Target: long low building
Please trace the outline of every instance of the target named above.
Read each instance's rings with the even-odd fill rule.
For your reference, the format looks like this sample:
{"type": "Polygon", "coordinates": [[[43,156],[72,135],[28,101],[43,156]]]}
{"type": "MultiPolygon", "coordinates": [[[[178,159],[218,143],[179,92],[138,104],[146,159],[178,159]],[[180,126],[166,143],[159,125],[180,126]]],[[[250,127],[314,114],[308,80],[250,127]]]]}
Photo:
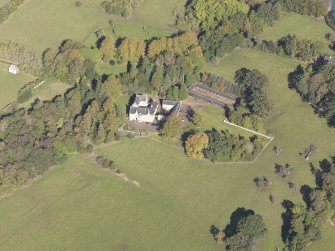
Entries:
{"type": "Polygon", "coordinates": [[[201,99],[209,103],[215,104],[220,106],[222,107],[231,106],[235,105],[238,99],[238,97],[230,94],[220,92],[205,86],[198,84],[189,88],[188,91],[189,95],[195,98],[201,99]]]}

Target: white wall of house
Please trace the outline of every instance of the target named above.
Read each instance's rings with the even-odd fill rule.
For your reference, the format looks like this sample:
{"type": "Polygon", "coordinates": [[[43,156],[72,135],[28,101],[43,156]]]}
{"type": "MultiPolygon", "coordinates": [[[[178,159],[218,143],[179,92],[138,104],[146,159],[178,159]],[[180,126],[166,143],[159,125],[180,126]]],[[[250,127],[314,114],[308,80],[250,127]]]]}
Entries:
{"type": "Polygon", "coordinates": [[[170,110],[176,105],[173,105],[163,104],[162,109],[166,112],[170,112],[170,110]]]}

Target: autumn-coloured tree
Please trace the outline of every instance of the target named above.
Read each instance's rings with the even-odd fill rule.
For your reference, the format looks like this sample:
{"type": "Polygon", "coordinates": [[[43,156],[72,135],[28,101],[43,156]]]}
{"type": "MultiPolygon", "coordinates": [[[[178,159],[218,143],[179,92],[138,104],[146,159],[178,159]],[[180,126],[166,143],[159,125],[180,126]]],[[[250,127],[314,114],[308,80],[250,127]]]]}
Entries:
{"type": "Polygon", "coordinates": [[[140,40],[132,39],[128,38],[124,38],[121,43],[117,49],[119,58],[121,62],[136,61],[140,58],[145,55],[146,44],[144,41],[140,40]]]}
{"type": "Polygon", "coordinates": [[[174,114],[170,115],[164,124],[162,130],[161,129],[161,134],[166,137],[171,139],[172,138],[176,138],[180,133],[182,127],[182,123],[181,119],[177,114],[173,113],[174,114]]]}
{"type": "Polygon", "coordinates": [[[110,36],[106,36],[103,41],[102,41],[100,45],[99,50],[102,56],[102,59],[106,62],[108,62],[114,58],[115,54],[115,50],[114,41],[112,37],[110,36]]]}
{"type": "Polygon", "coordinates": [[[103,82],[100,88],[99,93],[100,96],[103,97],[111,98],[114,102],[116,98],[118,98],[122,93],[120,84],[114,75],[111,75],[103,82]]]}
{"type": "Polygon", "coordinates": [[[204,157],[203,150],[204,149],[209,146],[209,139],[206,133],[197,133],[188,137],[187,141],[185,143],[185,152],[187,156],[192,158],[201,159],[204,157]]]}

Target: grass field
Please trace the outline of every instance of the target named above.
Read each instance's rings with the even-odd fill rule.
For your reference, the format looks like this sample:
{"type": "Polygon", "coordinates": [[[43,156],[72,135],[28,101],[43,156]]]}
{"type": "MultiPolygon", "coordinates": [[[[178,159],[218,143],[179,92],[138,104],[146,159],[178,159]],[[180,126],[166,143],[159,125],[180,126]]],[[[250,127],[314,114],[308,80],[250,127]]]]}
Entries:
{"type": "Polygon", "coordinates": [[[18,90],[20,89],[26,84],[31,81],[35,79],[35,78],[31,76],[24,73],[21,73],[17,75],[15,75],[8,73],[8,65],[2,64],[0,64],[0,109],[4,108],[7,105],[11,102],[16,100],[18,90]]]}
{"type": "MultiPolygon", "coordinates": [[[[74,6],[75,1],[60,0],[56,1],[48,0],[30,0],[25,3],[15,12],[10,17],[5,23],[0,26],[1,41],[7,41],[12,40],[29,48],[41,53],[47,48],[59,46],[64,39],[74,39],[80,41],[85,41],[91,37],[92,33],[101,29],[111,33],[111,27],[108,23],[111,17],[105,13],[103,9],[100,5],[100,1],[92,0],[81,0],[82,6],[78,8],[74,6]]],[[[167,36],[174,31],[168,26],[173,23],[173,18],[172,11],[175,6],[182,6],[185,1],[174,0],[166,2],[161,0],[146,0],[135,12],[134,17],[128,20],[117,21],[115,27],[116,32],[115,36],[122,37],[126,36],[141,39],[146,39],[154,37],[167,36]]]]}
{"type": "Polygon", "coordinates": [[[139,20],[143,25],[164,29],[164,28],[168,29],[170,24],[174,24],[174,17],[172,12],[175,8],[184,6],[187,0],[171,0],[167,1],[157,0],[145,0],[140,7],[136,9],[135,14],[135,19],[139,20]]]}
{"type": "Polygon", "coordinates": [[[317,20],[313,17],[309,16],[304,16],[297,14],[285,14],[280,20],[276,22],[274,26],[266,28],[265,32],[260,35],[260,39],[264,39],[276,41],[280,38],[289,34],[295,35],[300,38],[308,39],[314,41],[321,41],[324,45],[323,52],[326,53],[334,54],[334,51],[330,50],[328,46],[331,43],[325,39],[325,35],[328,33],[334,34],[334,31],[326,24],[324,20],[317,20]]]}
{"type": "MultiPolygon", "coordinates": [[[[17,191],[13,196],[6,198],[0,202],[0,221],[4,227],[0,228],[0,245],[5,250],[157,250],[223,250],[213,241],[208,228],[213,224],[221,227],[227,224],[230,214],[238,207],[250,208],[264,216],[268,231],[262,243],[261,251],[273,250],[275,246],[282,246],[280,234],[282,222],[281,215],[283,209],[280,203],[285,199],[301,202],[300,193],[289,190],[287,184],[274,174],[274,163],[283,164],[290,163],[297,169],[291,180],[299,186],[305,184],[314,185],[314,179],[309,170],[309,165],[297,154],[309,144],[313,143],[317,145],[319,150],[312,158],[315,165],[323,158],[333,155],[335,147],[334,130],[328,128],[325,122],[317,117],[309,106],[301,101],[298,95],[287,87],[287,75],[297,64],[289,59],[245,49],[241,49],[225,58],[219,66],[207,66],[208,70],[224,75],[228,79],[232,79],[235,71],[242,67],[257,68],[266,74],[270,81],[268,88],[274,109],[272,114],[266,122],[266,127],[276,138],[273,143],[283,148],[283,153],[276,158],[270,146],[254,164],[213,165],[205,161],[196,161],[185,158],[184,154],[172,145],[163,144],[158,137],[124,141],[104,148],[96,149],[97,153],[102,154],[116,161],[117,166],[132,179],[140,182],[141,187],[137,188],[115,176],[101,170],[87,160],[86,155],[75,155],[70,157],[65,164],[55,168],[28,188],[17,191]],[[274,182],[271,190],[276,202],[272,205],[268,199],[269,193],[257,190],[252,179],[265,175],[274,182]],[[19,242],[14,236],[20,236],[19,242]]],[[[323,231],[322,240],[316,242],[309,247],[309,251],[329,250],[333,247],[335,228],[327,225],[323,231]]]]}
{"type": "Polygon", "coordinates": [[[32,49],[39,53],[50,47],[58,47],[63,40],[69,38],[81,41],[100,28],[108,25],[109,17],[100,6],[100,1],[92,0],[81,0],[82,6],[78,8],[74,6],[75,1],[61,0],[54,1],[52,0],[28,0],[18,10],[14,12],[6,22],[0,26],[1,41],[5,41],[12,40],[26,46],[27,48],[32,49]]]}
{"type": "Polygon", "coordinates": [[[52,79],[47,79],[41,86],[36,89],[33,89],[33,94],[31,98],[27,101],[21,104],[19,104],[19,107],[22,107],[29,108],[36,98],[37,98],[43,101],[48,101],[52,100],[55,96],[59,95],[63,95],[70,87],[71,89],[71,85],[58,81],[60,80],[52,79]]]}

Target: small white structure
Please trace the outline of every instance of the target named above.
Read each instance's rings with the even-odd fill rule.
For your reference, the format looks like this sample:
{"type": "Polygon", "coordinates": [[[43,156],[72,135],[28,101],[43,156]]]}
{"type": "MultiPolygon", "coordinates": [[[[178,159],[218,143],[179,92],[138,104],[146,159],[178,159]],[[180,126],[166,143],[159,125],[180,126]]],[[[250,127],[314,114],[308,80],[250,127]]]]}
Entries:
{"type": "Polygon", "coordinates": [[[135,101],[134,102],[130,108],[129,113],[129,121],[134,121],[146,123],[153,123],[155,119],[157,112],[158,108],[158,104],[156,101],[150,100],[148,96],[146,95],[136,95],[135,101]]]}
{"type": "Polygon", "coordinates": [[[19,73],[20,71],[18,67],[19,66],[17,66],[13,64],[11,65],[10,65],[8,69],[9,73],[15,74],[15,75],[19,73]]]}

